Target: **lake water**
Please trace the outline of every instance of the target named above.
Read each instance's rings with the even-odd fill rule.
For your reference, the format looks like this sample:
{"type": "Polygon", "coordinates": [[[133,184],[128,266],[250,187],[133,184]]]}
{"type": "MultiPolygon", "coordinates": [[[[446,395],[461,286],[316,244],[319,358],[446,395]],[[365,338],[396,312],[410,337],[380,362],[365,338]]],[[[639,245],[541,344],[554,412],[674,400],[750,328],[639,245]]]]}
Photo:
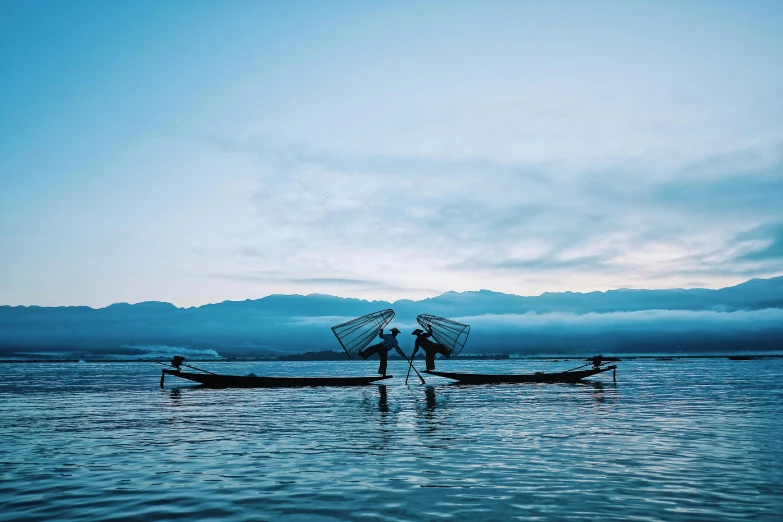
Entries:
{"type": "MultiPolygon", "coordinates": [[[[200,389],[168,375],[165,389],[159,389],[160,367],[149,363],[34,363],[0,364],[0,518],[4,520],[467,520],[783,520],[783,359],[739,361],[706,359],[630,360],[619,363],[616,385],[608,373],[593,377],[595,384],[458,386],[436,377],[421,386],[414,376],[406,387],[404,362],[389,361],[394,378],[381,387],[223,390],[200,389]]],[[[285,375],[372,375],[377,361],[315,363],[195,363],[219,373],[285,375]]],[[[439,369],[488,373],[564,370],[580,363],[539,361],[456,361],[439,361],[439,369]]]]}

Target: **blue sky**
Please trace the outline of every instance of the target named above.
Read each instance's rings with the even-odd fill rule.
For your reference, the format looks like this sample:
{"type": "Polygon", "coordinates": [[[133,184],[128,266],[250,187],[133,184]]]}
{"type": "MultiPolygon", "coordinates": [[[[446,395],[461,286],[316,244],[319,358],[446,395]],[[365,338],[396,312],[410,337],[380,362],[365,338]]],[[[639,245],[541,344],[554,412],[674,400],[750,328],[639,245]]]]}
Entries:
{"type": "Polygon", "coordinates": [[[486,289],[528,295],[549,291],[588,291],[614,288],[719,287],[783,272],[783,5],[778,2],[268,2],[7,2],[0,3],[0,304],[90,305],[157,300],[189,305],[283,293],[321,293],[377,299],[420,298],[451,290],[486,289]]]}

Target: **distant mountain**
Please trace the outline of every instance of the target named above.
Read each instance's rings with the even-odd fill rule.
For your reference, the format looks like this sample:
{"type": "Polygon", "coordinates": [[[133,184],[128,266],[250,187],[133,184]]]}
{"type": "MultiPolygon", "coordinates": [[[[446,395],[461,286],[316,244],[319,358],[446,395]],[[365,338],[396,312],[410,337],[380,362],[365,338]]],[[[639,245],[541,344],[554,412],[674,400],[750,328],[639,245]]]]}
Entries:
{"type": "Polygon", "coordinates": [[[529,312],[546,313],[557,312],[578,314],[593,313],[625,312],[647,310],[731,311],[746,310],[758,310],[768,308],[783,308],[783,276],[770,279],[754,279],[736,286],[716,290],[700,289],[635,290],[625,289],[585,293],[566,292],[562,293],[546,293],[532,298],[483,290],[476,292],[448,292],[437,297],[420,301],[399,301],[394,304],[395,310],[402,310],[427,308],[430,313],[442,316],[523,313],[529,312]]]}
{"type": "MultiPolygon", "coordinates": [[[[340,348],[329,327],[350,318],[392,307],[396,313],[394,324],[407,331],[413,330],[416,314],[425,313],[462,319],[474,328],[465,353],[554,353],[603,350],[630,352],[752,350],[783,350],[783,276],[770,279],[755,279],[724,289],[619,290],[585,293],[546,293],[534,298],[488,291],[450,292],[422,301],[401,300],[393,303],[344,298],[326,295],[271,295],[258,300],[229,301],[184,309],[163,302],[121,303],[98,309],[82,306],[66,307],[0,306],[0,357],[70,353],[88,356],[107,354],[134,356],[189,350],[193,353],[218,353],[225,356],[249,355],[270,356],[340,348]]],[[[413,341],[403,336],[403,347],[413,341]]]]}

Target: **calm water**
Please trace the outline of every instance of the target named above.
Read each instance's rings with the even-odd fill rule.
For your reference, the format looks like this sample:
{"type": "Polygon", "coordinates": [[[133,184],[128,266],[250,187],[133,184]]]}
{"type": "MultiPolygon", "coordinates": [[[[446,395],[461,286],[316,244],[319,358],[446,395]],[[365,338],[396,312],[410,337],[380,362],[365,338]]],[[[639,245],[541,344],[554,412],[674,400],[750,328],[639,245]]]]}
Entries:
{"type": "MultiPolygon", "coordinates": [[[[137,363],[0,364],[0,519],[274,520],[509,520],[783,520],[783,359],[731,361],[722,358],[670,361],[639,360],[620,363],[616,385],[607,374],[593,379],[604,384],[456,386],[437,378],[405,386],[403,362],[390,361],[390,369],[397,377],[386,384],[349,389],[239,390],[201,390],[169,376],[161,391],[159,366],[137,363]]],[[[378,363],[346,362],[321,363],[197,363],[223,373],[285,375],[372,374],[378,363]]],[[[442,370],[496,372],[568,369],[575,362],[507,361],[449,361],[438,365],[442,370]]]]}

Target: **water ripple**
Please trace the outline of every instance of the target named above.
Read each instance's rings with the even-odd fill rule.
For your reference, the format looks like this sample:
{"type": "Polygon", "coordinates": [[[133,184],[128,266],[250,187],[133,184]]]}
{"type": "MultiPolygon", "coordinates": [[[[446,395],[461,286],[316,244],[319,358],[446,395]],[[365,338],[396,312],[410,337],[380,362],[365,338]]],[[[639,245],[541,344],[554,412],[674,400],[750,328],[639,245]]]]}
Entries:
{"type": "MultiPolygon", "coordinates": [[[[193,520],[273,520],[461,520],[471,517],[481,520],[783,520],[783,396],[778,381],[783,369],[783,360],[684,359],[673,362],[642,360],[621,362],[616,385],[609,378],[593,384],[460,386],[432,377],[425,387],[395,379],[381,386],[341,389],[247,390],[210,390],[184,385],[169,376],[165,391],[158,388],[159,369],[146,363],[0,364],[0,500],[4,520],[193,520]]],[[[373,363],[217,363],[222,373],[286,375],[373,374],[373,363]]],[[[527,361],[442,362],[454,371],[527,372],[558,364],[527,361]]],[[[390,363],[397,375],[406,372],[401,363],[390,363]]]]}

